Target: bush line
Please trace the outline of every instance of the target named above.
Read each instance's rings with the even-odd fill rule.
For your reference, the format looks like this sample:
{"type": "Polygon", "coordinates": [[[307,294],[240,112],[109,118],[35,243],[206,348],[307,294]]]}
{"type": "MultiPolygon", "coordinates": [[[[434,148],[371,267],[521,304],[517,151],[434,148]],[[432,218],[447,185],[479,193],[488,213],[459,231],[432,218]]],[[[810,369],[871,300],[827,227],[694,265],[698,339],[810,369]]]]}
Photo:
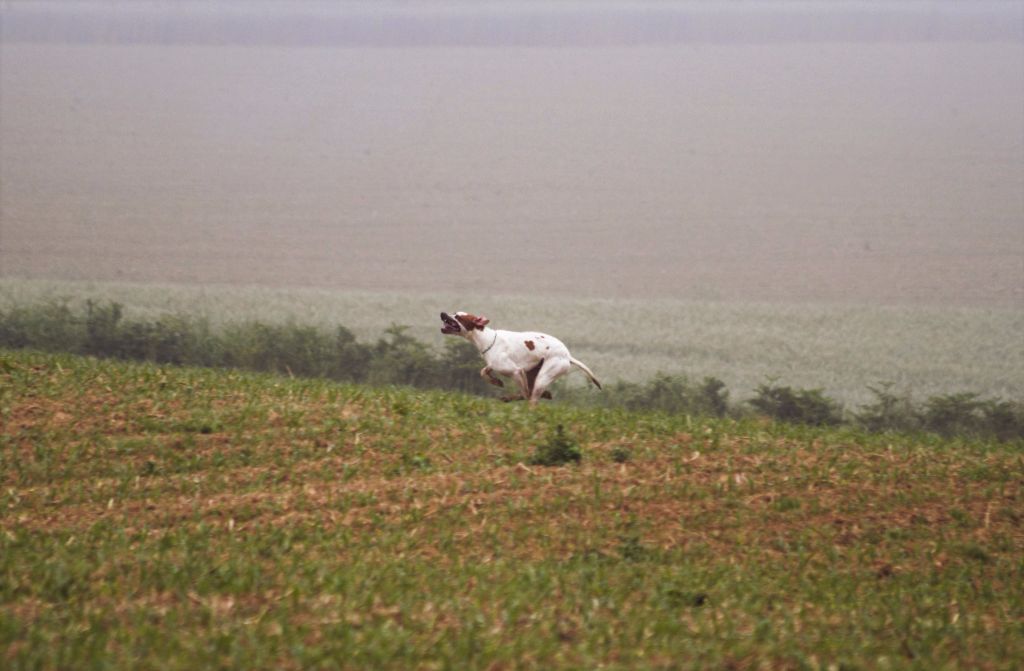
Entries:
{"type": "MultiPolygon", "coordinates": [[[[120,303],[89,301],[78,314],[64,300],[0,310],[0,347],[33,349],[166,364],[232,368],[375,385],[404,385],[490,396],[490,387],[481,383],[479,353],[462,339],[449,339],[440,353],[409,335],[405,326],[393,325],[373,344],[360,343],[344,325],[331,332],[297,323],[269,324],[257,321],[236,322],[216,331],[206,319],[169,314],[152,321],[126,320],[120,303]]],[[[949,437],[957,436],[1008,441],[1024,439],[1024,402],[982,398],[979,394],[964,392],[931,397],[919,407],[908,396],[895,393],[890,382],[869,388],[875,400],[850,413],[819,389],[794,389],[771,380],[757,387],[754,398],[732,403],[725,383],[711,376],[695,383],[684,376],[659,374],[645,384],[618,382],[601,395],[571,388],[561,393],[576,404],[713,417],[760,414],[781,422],[817,426],[854,425],[871,432],[927,432],[949,437]]]]}

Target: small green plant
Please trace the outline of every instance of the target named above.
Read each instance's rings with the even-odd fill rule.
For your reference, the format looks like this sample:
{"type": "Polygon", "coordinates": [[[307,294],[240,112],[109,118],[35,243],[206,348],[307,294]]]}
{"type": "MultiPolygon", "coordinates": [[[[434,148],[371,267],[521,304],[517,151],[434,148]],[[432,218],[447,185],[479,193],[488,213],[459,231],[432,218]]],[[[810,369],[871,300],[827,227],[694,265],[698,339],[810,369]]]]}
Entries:
{"type": "Polygon", "coordinates": [[[619,539],[619,547],[618,551],[621,558],[626,561],[637,562],[646,560],[650,555],[650,551],[641,541],[639,536],[633,532],[622,534],[619,539]]]}
{"type": "Polygon", "coordinates": [[[415,454],[404,454],[402,457],[403,464],[410,469],[417,470],[429,470],[432,465],[430,458],[422,454],[417,453],[415,454]]]}
{"type": "Polygon", "coordinates": [[[699,608],[705,605],[708,601],[709,596],[707,592],[701,591],[693,591],[680,589],[675,587],[671,587],[663,591],[662,595],[665,601],[673,608],[699,608]]]}
{"type": "Polygon", "coordinates": [[[801,504],[799,499],[792,497],[782,497],[773,503],[773,507],[780,512],[787,512],[801,509],[801,504]]]}
{"type": "Polygon", "coordinates": [[[545,444],[539,446],[529,461],[530,465],[551,466],[559,466],[570,462],[579,463],[583,457],[577,444],[566,435],[562,425],[558,424],[553,434],[545,444]]]}
{"type": "Polygon", "coordinates": [[[616,446],[611,452],[611,458],[616,463],[627,463],[631,458],[631,451],[626,446],[616,446]]]}
{"type": "Polygon", "coordinates": [[[957,548],[965,558],[979,562],[986,563],[992,561],[992,555],[982,546],[975,542],[968,542],[961,545],[957,548]]]}

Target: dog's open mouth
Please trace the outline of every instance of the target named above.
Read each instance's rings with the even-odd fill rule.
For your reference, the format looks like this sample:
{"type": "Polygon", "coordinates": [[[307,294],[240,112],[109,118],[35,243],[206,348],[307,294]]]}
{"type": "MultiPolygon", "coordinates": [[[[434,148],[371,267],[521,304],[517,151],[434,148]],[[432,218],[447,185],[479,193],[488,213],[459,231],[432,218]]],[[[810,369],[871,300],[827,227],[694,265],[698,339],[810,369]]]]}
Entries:
{"type": "Polygon", "coordinates": [[[461,334],[462,328],[458,321],[445,312],[441,312],[440,317],[443,323],[441,330],[442,334],[461,334]]]}

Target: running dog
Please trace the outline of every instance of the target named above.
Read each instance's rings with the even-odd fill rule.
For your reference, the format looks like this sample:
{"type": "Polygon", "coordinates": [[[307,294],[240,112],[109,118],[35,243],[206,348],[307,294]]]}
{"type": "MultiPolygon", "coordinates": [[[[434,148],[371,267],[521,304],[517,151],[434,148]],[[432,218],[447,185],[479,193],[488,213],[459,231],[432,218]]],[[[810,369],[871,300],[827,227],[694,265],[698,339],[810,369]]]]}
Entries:
{"type": "Polygon", "coordinates": [[[547,389],[556,379],[570,371],[572,366],[579,367],[597,388],[601,390],[601,384],[587,366],[571,356],[567,347],[558,339],[550,335],[537,332],[518,332],[488,328],[489,319],[460,311],[450,315],[444,311],[440,313],[442,324],[441,332],[446,335],[458,335],[467,339],[478,349],[486,364],[480,372],[482,378],[499,387],[505,385],[494,373],[510,377],[518,383],[522,394],[504,400],[527,400],[534,407],[540,398],[552,398],[547,389]]]}

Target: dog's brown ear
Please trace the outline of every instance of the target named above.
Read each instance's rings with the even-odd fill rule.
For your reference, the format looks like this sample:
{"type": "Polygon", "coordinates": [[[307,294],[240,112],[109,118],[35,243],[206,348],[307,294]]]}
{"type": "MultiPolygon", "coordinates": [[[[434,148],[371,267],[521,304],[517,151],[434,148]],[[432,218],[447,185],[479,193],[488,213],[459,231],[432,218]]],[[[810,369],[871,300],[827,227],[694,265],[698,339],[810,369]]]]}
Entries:
{"type": "Polygon", "coordinates": [[[464,325],[464,327],[468,330],[475,328],[482,330],[490,321],[485,317],[481,317],[468,313],[460,313],[454,316],[464,325]]]}

